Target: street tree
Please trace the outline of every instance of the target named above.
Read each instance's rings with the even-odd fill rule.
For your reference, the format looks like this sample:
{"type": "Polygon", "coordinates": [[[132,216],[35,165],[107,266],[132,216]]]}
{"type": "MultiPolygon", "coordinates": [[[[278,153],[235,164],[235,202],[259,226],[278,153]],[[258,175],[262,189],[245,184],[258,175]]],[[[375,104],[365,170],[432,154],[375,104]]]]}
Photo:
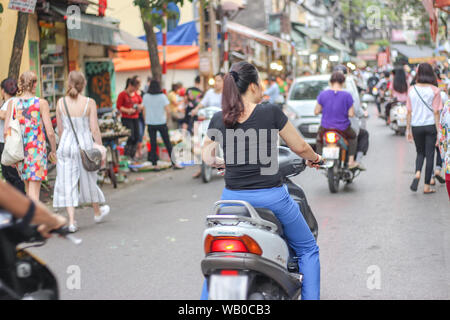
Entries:
{"type": "Polygon", "coordinates": [[[30,14],[18,11],[18,17],[16,27],[15,35],[13,45],[9,67],[8,76],[17,80],[19,76],[21,63],[22,59],[23,49],[25,41],[28,24],[29,15],[30,14]]]}
{"type": "MultiPolygon", "coordinates": [[[[157,38],[154,29],[157,26],[165,27],[165,22],[164,17],[165,15],[168,19],[175,18],[176,13],[168,9],[168,4],[171,2],[181,6],[185,3],[185,0],[138,0],[134,0],[134,5],[139,7],[142,21],[146,36],[151,67],[152,77],[161,82],[162,76],[162,67],[159,59],[157,38]]],[[[186,0],[191,2],[193,0],[186,0]]]]}

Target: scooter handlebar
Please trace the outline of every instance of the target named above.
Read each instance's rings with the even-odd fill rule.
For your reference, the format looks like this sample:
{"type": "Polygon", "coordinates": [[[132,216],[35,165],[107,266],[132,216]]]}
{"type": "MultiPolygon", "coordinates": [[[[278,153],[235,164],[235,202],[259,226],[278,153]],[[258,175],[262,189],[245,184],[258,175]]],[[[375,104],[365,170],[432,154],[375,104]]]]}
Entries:
{"type": "MultiPolygon", "coordinates": [[[[59,236],[72,242],[73,244],[78,245],[82,243],[82,239],[80,239],[74,236],[73,235],[69,230],[67,226],[66,226],[50,231],[50,234],[59,236]]],[[[33,226],[33,234],[30,238],[28,242],[43,242],[47,240],[39,233],[38,228],[36,225],[34,228],[33,226]]]]}

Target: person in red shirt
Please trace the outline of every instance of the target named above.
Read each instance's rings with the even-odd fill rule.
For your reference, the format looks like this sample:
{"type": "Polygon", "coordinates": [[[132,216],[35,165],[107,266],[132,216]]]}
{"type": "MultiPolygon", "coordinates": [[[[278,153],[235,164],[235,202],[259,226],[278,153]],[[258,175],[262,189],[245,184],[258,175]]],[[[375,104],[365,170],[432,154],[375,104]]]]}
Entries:
{"type": "Polygon", "coordinates": [[[125,155],[134,158],[135,156],[140,134],[139,129],[139,113],[143,111],[142,98],[137,92],[140,87],[140,83],[139,79],[137,76],[127,79],[126,87],[125,90],[120,93],[117,99],[117,108],[121,113],[122,122],[124,126],[131,130],[131,135],[128,139],[124,152],[125,155]]]}

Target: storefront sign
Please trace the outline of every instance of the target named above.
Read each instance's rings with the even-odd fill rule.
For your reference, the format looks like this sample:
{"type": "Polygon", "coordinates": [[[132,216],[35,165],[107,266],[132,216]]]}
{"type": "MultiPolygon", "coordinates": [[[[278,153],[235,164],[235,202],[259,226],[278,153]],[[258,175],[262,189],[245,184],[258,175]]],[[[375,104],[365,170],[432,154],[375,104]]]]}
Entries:
{"type": "Polygon", "coordinates": [[[91,98],[95,100],[99,108],[110,108],[113,106],[112,97],[112,86],[115,81],[114,76],[114,66],[111,61],[92,61],[86,62],[87,88],[88,94],[91,98]]]}
{"type": "Polygon", "coordinates": [[[200,53],[199,56],[199,60],[200,60],[199,64],[199,68],[200,74],[206,76],[210,75],[212,71],[211,68],[211,60],[212,58],[210,53],[208,52],[204,52],[206,53],[200,53]]]}
{"type": "Polygon", "coordinates": [[[10,0],[8,8],[14,10],[16,10],[27,13],[34,13],[37,0],[10,0]]]}

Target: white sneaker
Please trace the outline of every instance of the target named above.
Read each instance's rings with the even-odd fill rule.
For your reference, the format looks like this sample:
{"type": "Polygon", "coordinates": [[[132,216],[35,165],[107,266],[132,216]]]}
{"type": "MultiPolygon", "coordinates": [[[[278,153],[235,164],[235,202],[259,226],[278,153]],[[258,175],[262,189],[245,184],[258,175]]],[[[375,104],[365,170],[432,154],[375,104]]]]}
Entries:
{"type": "Polygon", "coordinates": [[[73,224],[69,225],[68,229],[70,233],[74,233],[78,231],[78,228],[76,224],[73,224]]]}
{"type": "Polygon", "coordinates": [[[102,222],[105,217],[110,213],[110,207],[107,205],[103,205],[105,206],[100,207],[100,216],[94,216],[94,219],[96,223],[98,223],[102,222]]]}

